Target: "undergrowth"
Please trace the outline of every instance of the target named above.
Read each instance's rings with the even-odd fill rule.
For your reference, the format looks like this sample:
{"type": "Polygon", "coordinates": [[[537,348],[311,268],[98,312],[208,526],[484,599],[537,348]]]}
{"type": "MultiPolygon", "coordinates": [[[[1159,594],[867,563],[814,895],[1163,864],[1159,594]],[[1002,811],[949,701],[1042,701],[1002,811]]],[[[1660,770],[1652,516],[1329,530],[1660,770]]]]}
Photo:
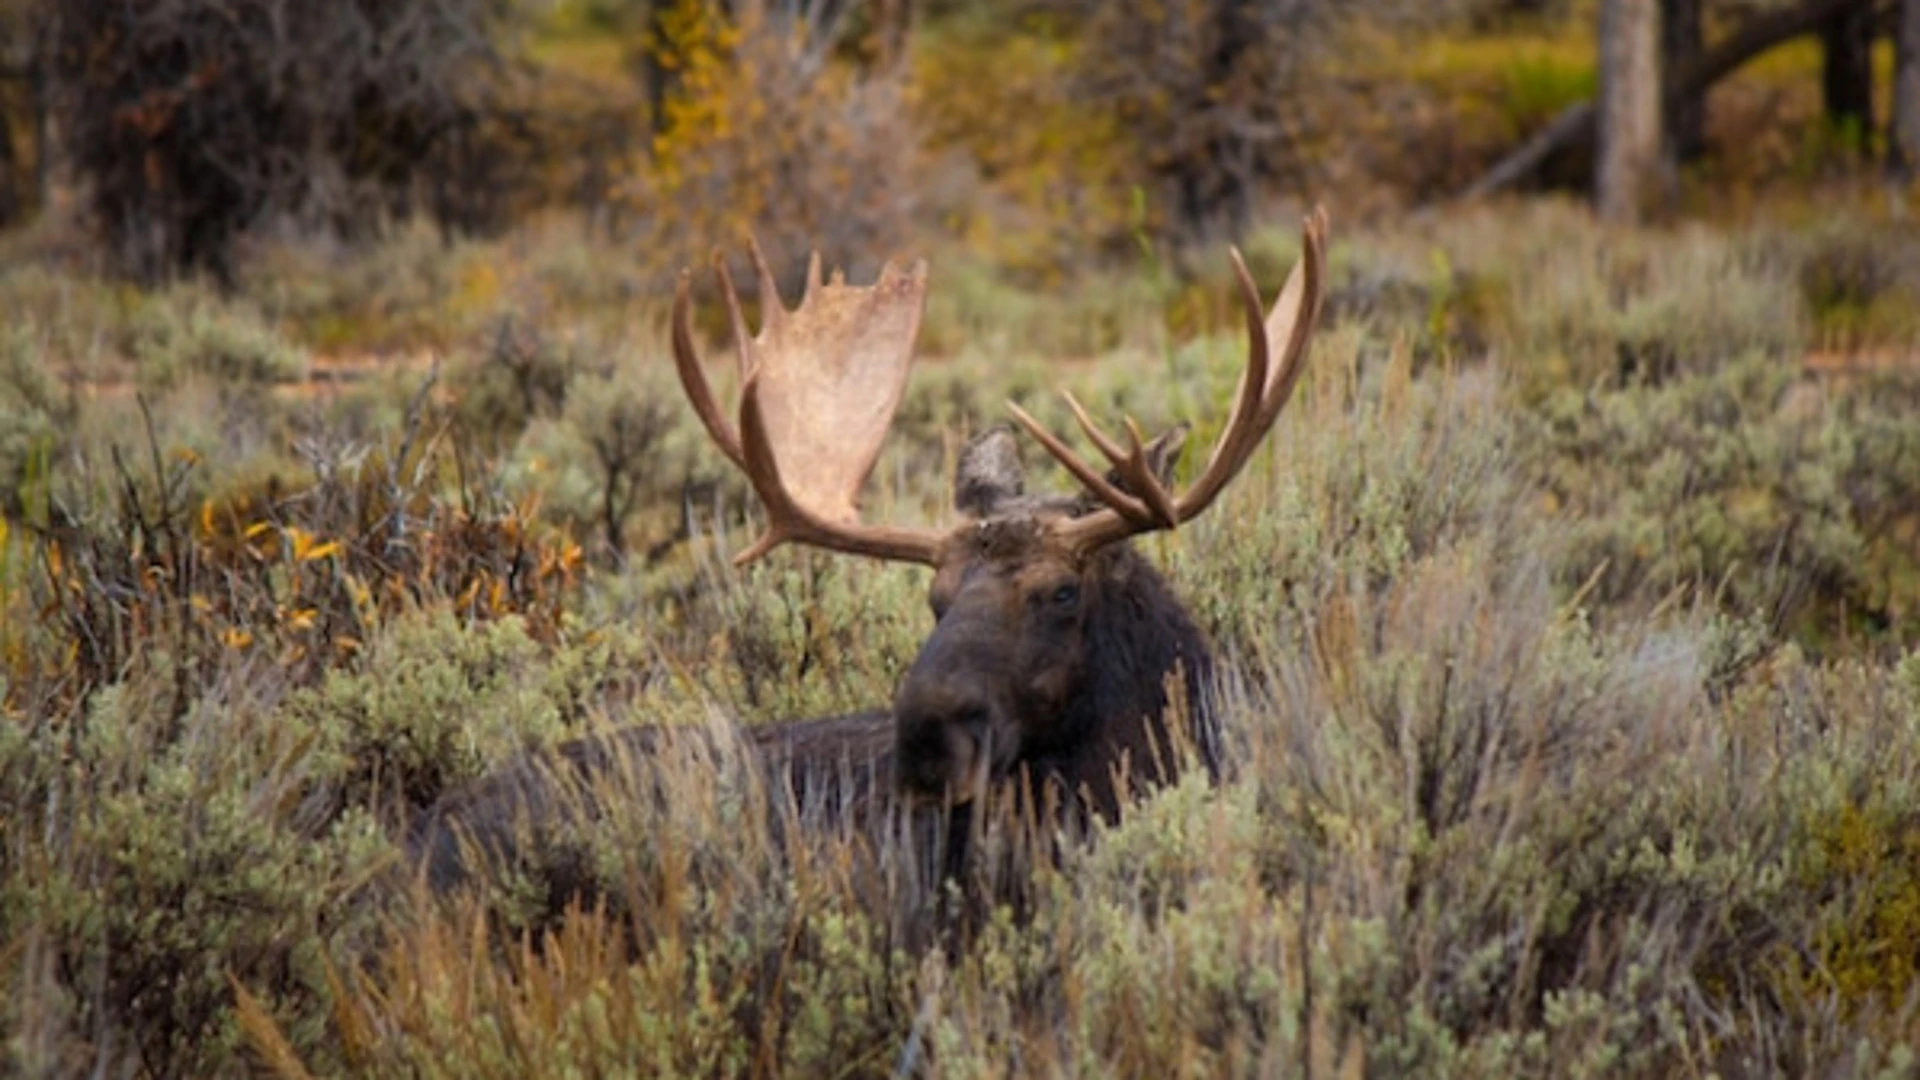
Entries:
{"type": "MultiPolygon", "coordinates": [[[[501,287],[450,332],[443,369],[400,372],[318,398],[275,383],[353,280],[291,291],[263,276],[231,310],[189,289],[128,304],[93,286],[8,274],[0,297],[19,318],[0,342],[0,1004],[7,1070],[28,1075],[685,1075],[1911,1075],[1920,851],[1920,488],[1915,372],[1808,373],[1808,348],[1911,346],[1895,301],[1916,287],[1910,259],[1845,227],[1602,235],[1571,209],[1547,204],[1343,240],[1311,369],[1271,438],[1213,512],[1177,533],[1140,540],[1232,663],[1223,678],[1233,768],[1218,787],[1193,777],[1033,870],[1011,903],[948,935],[910,854],[849,831],[792,829],[726,753],[657,754],[647,788],[602,794],[546,856],[602,885],[594,904],[545,923],[540,859],[447,904],[413,893],[401,843],[417,812],[444,793],[577,735],[644,721],[705,728],[883,706],[931,623],[918,571],[787,551],[744,573],[725,565],[757,526],[745,484],[711,452],[671,383],[657,311],[552,301],[579,251],[500,261],[501,287]],[[109,346],[236,341],[116,397],[79,392],[109,346]]],[[[1194,447],[1217,435],[1244,350],[1222,275],[1172,286],[1151,267],[1097,270],[1072,286],[1071,320],[967,268],[931,318],[941,354],[922,363],[868,491],[877,520],[944,521],[953,455],[1012,398],[1068,431],[1053,385],[1070,385],[1096,415],[1195,423],[1194,447]]],[[[380,316],[399,338],[485,258],[408,248],[394,262],[453,260],[380,316]]],[[[1260,237],[1248,255],[1269,294],[1291,257],[1290,240],[1260,237]]]]}

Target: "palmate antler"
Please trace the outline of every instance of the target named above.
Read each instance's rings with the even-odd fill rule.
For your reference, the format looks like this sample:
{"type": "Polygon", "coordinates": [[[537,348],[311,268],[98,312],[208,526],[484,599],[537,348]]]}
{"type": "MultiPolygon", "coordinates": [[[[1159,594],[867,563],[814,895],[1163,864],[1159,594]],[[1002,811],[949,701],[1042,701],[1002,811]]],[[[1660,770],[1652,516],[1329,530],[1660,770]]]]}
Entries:
{"type": "Polygon", "coordinates": [[[1139,430],[1129,418],[1126,422],[1128,442],[1125,448],[1101,431],[1070,393],[1064,397],[1085,434],[1111,462],[1129,490],[1120,490],[1017,405],[1008,403],[1016,420],[1094,494],[1106,508],[1062,523],[1059,530],[1071,545],[1086,552],[1142,532],[1174,528],[1205,511],[1252,456],[1289,398],[1299,378],[1322,301],[1327,218],[1321,207],[1303,221],[1303,253],[1270,313],[1262,320],[1259,294],[1237,249],[1230,253],[1247,320],[1248,360],[1236,397],[1234,410],[1200,478],[1178,498],[1168,491],[1148,461],[1139,430]],[[1278,364],[1270,364],[1270,342],[1283,342],[1278,364]]]}
{"type": "Polygon", "coordinates": [[[868,525],[858,520],[857,500],[904,390],[926,297],[926,264],[921,261],[903,269],[887,262],[873,286],[847,286],[837,271],[832,282],[822,284],[818,253],[810,261],[805,292],[797,309],[786,309],[760,246],[750,240],[750,253],[758,279],[762,310],[761,331],[750,338],[736,289],[722,257],[714,260],[738,348],[742,383],[738,432],[715,404],[694,345],[690,321],[690,272],[682,273],[673,311],[673,344],[677,370],[687,395],[716,445],[747,474],[768,515],[767,531],[734,561],[743,565],[790,541],[842,552],[932,565],[942,536],[932,531],[868,525]]]}
{"type": "MultiPolygon", "coordinates": [[[[734,561],[743,565],[787,541],[890,560],[936,565],[945,537],[937,531],[866,524],[858,520],[857,497],[901,399],[926,298],[926,263],[903,268],[887,263],[872,286],[847,286],[840,275],[823,285],[817,252],[810,262],[805,293],[797,309],[785,308],[760,247],[749,242],[763,307],[761,331],[749,337],[739,298],[723,259],[714,258],[739,352],[742,387],[737,431],[714,402],[692,339],[689,272],[682,274],[675,301],[672,334],[677,371],[690,401],[716,445],[745,473],[767,509],[767,531],[734,561]]],[[[1126,491],[1088,464],[1017,405],[1008,404],[1016,417],[1105,507],[1053,526],[1068,546],[1085,553],[1142,532],[1174,528],[1204,512],[1244,466],[1272,426],[1299,378],[1322,301],[1327,218],[1318,208],[1303,224],[1303,256],[1265,319],[1256,288],[1237,250],[1231,257],[1246,316],[1249,355],[1232,414],[1200,478],[1177,498],[1158,477],[1136,426],[1128,420],[1126,447],[1104,434],[1070,394],[1065,398],[1084,432],[1113,464],[1126,491]],[[1278,363],[1270,362],[1271,341],[1282,342],[1278,363]]]]}

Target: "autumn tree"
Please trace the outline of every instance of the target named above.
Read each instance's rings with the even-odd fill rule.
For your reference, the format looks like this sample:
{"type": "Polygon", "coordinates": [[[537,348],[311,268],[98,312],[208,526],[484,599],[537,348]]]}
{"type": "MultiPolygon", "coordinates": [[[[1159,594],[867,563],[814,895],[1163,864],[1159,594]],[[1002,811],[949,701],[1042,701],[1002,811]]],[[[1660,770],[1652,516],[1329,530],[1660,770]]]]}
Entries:
{"type": "Polygon", "coordinates": [[[912,209],[917,141],[905,107],[903,74],[895,68],[849,62],[842,54],[849,34],[861,31],[860,5],[758,0],[669,0],[655,16],[658,36],[649,45],[671,58],[674,78],[661,96],[649,150],[633,162],[623,191],[633,210],[635,241],[672,266],[701,258],[718,237],[736,237],[753,228],[777,262],[793,273],[803,267],[807,246],[818,246],[829,262],[869,273],[903,236],[912,209]]]}
{"type": "Polygon", "coordinates": [[[1329,0],[1158,0],[1140,5],[1068,0],[1063,5],[1084,20],[1076,79],[1078,93],[1091,107],[1112,110],[1137,147],[1149,195],[1164,211],[1163,228],[1176,243],[1192,244],[1242,236],[1250,222],[1257,190],[1282,179],[1298,180],[1303,162],[1299,107],[1318,49],[1326,43],[1337,9],[1329,0]]]}

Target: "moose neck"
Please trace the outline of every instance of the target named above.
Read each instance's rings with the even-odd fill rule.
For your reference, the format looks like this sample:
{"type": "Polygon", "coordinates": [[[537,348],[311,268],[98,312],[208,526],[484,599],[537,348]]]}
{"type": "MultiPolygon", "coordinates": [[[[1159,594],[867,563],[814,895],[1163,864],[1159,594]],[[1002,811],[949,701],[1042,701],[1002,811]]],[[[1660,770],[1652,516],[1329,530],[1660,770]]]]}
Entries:
{"type": "Polygon", "coordinates": [[[1126,784],[1135,788],[1174,779],[1185,741],[1214,779],[1219,765],[1211,691],[1213,659],[1204,636],[1172,589],[1144,557],[1123,544],[1095,556],[1109,562],[1098,574],[1097,610],[1089,612],[1084,683],[1068,704],[1056,738],[1024,755],[1031,774],[1056,778],[1073,791],[1085,793],[1091,808],[1111,820],[1124,800],[1124,791],[1116,789],[1115,774],[1124,759],[1126,784]],[[1167,721],[1185,719],[1184,739],[1175,739],[1167,721]]]}

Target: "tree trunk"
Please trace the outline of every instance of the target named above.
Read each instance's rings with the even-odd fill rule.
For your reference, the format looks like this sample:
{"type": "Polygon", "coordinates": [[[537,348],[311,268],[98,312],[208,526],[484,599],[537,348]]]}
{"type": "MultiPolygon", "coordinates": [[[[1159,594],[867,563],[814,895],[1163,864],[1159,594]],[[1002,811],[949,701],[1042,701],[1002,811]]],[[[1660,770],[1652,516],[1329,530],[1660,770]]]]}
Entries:
{"type": "Polygon", "coordinates": [[[54,151],[50,129],[51,91],[48,72],[48,55],[54,38],[57,15],[51,4],[40,23],[34,30],[33,52],[29,65],[29,91],[33,130],[32,139],[34,159],[36,204],[43,213],[51,205],[53,182],[53,161],[54,151]]]}
{"type": "Polygon", "coordinates": [[[1660,11],[1657,0],[1603,0],[1599,27],[1600,77],[1595,195],[1596,210],[1604,222],[1633,225],[1641,220],[1656,177],[1661,149],[1661,97],[1659,71],[1660,11]]]}
{"type": "Polygon", "coordinates": [[[1823,52],[1822,85],[1825,116],[1836,132],[1848,133],[1860,149],[1866,149],[1867,137],[1873,130],[1872,74],[1871,53],[1874,24],[1872,3],[1857,3],[1835,14],[1824,23],[1821,30],[1823,52]]]}
{"type": "MultiPolygon", "coordinates": [[[[1249,138],[1234,125],[1211,124],[1198,154],[1178,156],[1170,166],[1175,231],[1181,247],[1191,249],[1221,240],[1238,241],[1250,227],[1253,172],[1250,163],[1253,154],[1249,138]]],[[[1213,88],[1229,84],[1258,35],[1252,0],[1210,0],[1205,15],[1214,47],[1206,59],[1200,85],[1210,94],[1213,88]]],[[[1188,106],[1196,116],[1217,108],[1217,102],[1198,96],[1188,106]]]]}
{"type": "Polygon", "coordinates": [[[1546,14],[1549,0],[1501,0],[1497,3],[1472,6],[1471,25],[1478,30],[1494,29],[1522,18],[1538,18],[1546,14]]]}
{"type": "Polygon", "coordinates": [[[915,13],[914,0],[880,0],[875,6],[873,16],[877,68],[882,71],[897,71],[906,56],[912,35],[915,13]]]}
{"type": "Polygon", "coordinates": [[[0,228],[9,227],[24,216],[19,167],[14,150],[12,127],[7,117],[0,114],[0,228]]]}
{"type": "MultiPolygon", "coordinates": [[[[1812,32],[1832,14],[1860,0],[1807,0],[1803,6],[1778,9],[1752,18],[1701,54],[1694,65],[1674,78],[1683,93],[1703,97],[1714,84],[1729,76],[1750,61],[1788,40],[1812,32]]],[[[1553,154],[1590,143],[1596,136],[1596,102],[1590,98],[1567,107],[1546,126],[1502,159],[1456,197],[1463,199],[1483,198],[1508,188],[1527,178],[1553,154]]]]}
{"type": "Polygon", "coordinates": [[[1705,123],[1704,90],[1690,90],[1684,84],[1684,75],[1696,65],[1704,48],[1701,0],[1662,0],[1662,34],[1661,67],[1665,117],[1666,143],[1664,150],[1671,168],[1698,159],[1705,148],[1705,123]]]}
{"type": "Polygon", "coordinates": [[[665,25],[666,4],[653,2],[647,6],[644,38],[647,43],[640,51],[641,74],[650,134],[656,137],[648,140],[650,156],[658,157],[659,137],[666,129],[665,105],[673,78],[663,55],[678,44],[669,41],[665,25]]]}
{"type": "Polygon", "coordinates": [[[1889,165],[1896,178],[1911,182],[1920,177],[1920,0],[1903,0],[1899,7],[1895,32],[1897,57],[1889,141],[1889,165]]]}

